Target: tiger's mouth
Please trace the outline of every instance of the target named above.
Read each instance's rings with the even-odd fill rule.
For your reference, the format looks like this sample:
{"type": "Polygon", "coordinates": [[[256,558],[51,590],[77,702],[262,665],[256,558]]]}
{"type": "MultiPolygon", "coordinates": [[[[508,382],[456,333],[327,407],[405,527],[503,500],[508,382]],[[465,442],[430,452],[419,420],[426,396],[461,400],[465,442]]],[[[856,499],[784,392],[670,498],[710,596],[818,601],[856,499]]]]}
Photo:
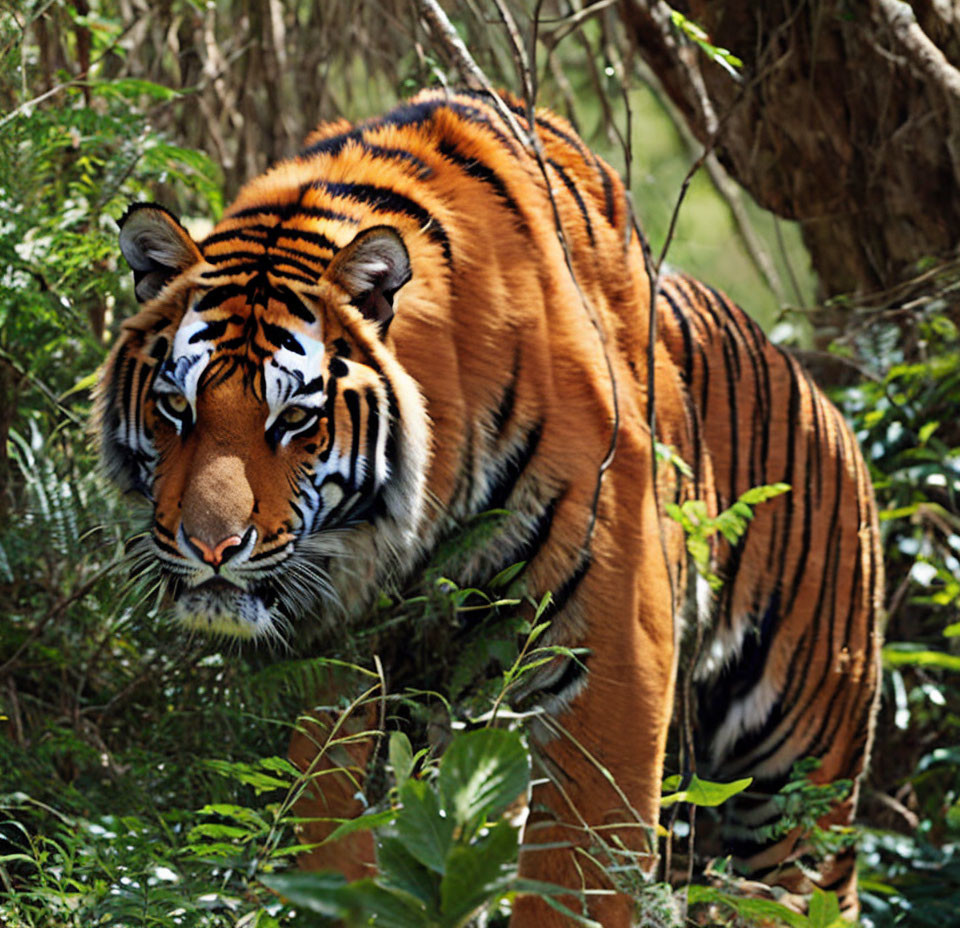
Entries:
{"type": "Polygon", "coordinates": [[[186,627],[206,634],[251,640],[278,635],[278,616],[274,605],[277,597],[268,583],[243,589],[223,577],[213,577],[195,586],[180,585],[174,595],[176,618],[186,627]]]}

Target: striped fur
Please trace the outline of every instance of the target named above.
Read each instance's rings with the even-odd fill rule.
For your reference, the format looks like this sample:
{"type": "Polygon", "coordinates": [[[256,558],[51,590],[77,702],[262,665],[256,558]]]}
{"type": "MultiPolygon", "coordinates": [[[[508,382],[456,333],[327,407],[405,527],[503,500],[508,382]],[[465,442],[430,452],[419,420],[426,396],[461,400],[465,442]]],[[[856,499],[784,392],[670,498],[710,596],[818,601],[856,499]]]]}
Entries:
{"type": "MultiPolygon", "coordinates": [[[[357,619],[384,585],[405,581],[451,527],[488,508],[510,510],[497,538],[456,578],[467,585],[522,559],[530,592],[552,591],[550,642],[589,648],[588,668],[559,658],[536,671],[525,696],[544,708],[537,753],[547,780],[534,789],[521,863],[524,875],[572,886],[608,886],[607,879],[568,848],[591,843],[585,825],[632,852],[647,871],[653,865],[647,827],[655,823],[680,640],[696,638],[698,770],[719,778],[754,775],[760,792],[778,789],[795,761],[812,755],[823,762],[814,778],[858,777],[866,760],[877,683],[878,605],[882,582],[874,506],[867,474],[850,432],[802,370],[724,297],[684,277],[667,278],[657,309],[658,338],[649,350],[649,283],[621,181],[556,115],[537,113],[547,178],[502,115],[505,104],[528,130],[522,109],[478,94],[427,92],[377,120],[320,127],[300,154],[247,185],[209,237],[195,245],[172,216],[148,204],[131,208],[120,238],[145,307],[127,324],[102,373],[97,406],[103,461],[114,481],[145,494],[155,506],[150,554],[169,578],[182,621],[236,637],[293,636],[304,621],[357,619]],[[788,481],[793,492],[761,505],[744,541],[714,550],[723,590],[711,598],[688,564],[683,533],[661,510],[666,500],[703,499],[715,514],[751,486],[788,481]],[[691,464],[692,478],[656,461],[647,423],[647,374],[653,357],[658,438],[691,464]],[[599,482],[615,423],[607,353],[618,398],[616,456],[599,482]],[[576,277],[571,279],[555,225],[551,193],[576,277]]],[[[732,821],[739,855],[762,877],[795,893],[810,891],[809,879],[789,861],[807,853],[800,833],[761,847],[732,821]]],[[[589,910],[605,926],[629,925],[631,904],[624,895],[598,895],[589,910]]],[[[557,914],[534,899],[520,899],[514,925],[559,925],[557,914]]],[[[850,896],[854,879],[851,859],[821,861],[825,881],[850,896]]],[[[766,824],[765,800],[743,799],[741,825],[766,824]]],[[[837,823],[850,820],[853,795],[830,814],[837,823]]]]}

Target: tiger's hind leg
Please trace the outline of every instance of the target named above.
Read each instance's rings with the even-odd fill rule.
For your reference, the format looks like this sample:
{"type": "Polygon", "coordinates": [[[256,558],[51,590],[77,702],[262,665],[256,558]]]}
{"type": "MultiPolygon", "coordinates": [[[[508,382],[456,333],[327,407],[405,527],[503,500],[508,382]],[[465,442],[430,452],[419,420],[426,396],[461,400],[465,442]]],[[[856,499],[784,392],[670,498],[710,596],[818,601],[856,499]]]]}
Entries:
{"type": "Polygon", "coordinates": [[[724,806],[721,853],[731,855],[748,878],[766,883],[801,911],[814,888],[836,893],[844,913],[853,918],[858,911],[855,850],[851,833],[860,779],[868,762],[879,683],[879,591],[881,580],[874,508],[862,464],[843,425],[837,431],[837,462],[853,462],[850,468],[837,467],[839,478],[831,498],[830,515],[793,511],[801,530],[787,544],[785,580],[769,589],[751,582],[750,564],[764,563],[771,547],[763,529],[784,523],[786,507],[813,505],[808,497],[799,503],[785,499],[755,520],[740,551],[739,572],[729,578],[711,620],[719,631],[697,668],[699,771],[704,778],[725,781],[752,776],[751,787],[724,806]]]}

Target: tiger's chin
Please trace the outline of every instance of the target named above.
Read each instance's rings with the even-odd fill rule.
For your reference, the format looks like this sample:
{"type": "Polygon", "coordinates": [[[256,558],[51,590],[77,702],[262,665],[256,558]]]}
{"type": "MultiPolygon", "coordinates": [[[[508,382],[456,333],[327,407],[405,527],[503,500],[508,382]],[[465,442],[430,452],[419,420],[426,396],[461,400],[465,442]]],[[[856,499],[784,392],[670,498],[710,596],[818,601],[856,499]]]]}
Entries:
{"type": "Polygon", "coordinates": [[[214,581],[183,590],[175,601],[175,614],[180,623],[190,629],[208,635],[250,640],[278,637],[280,633],[277,613],[270,606],[265,596],[253,591],[244,590],[224,581],[214,581]]]}

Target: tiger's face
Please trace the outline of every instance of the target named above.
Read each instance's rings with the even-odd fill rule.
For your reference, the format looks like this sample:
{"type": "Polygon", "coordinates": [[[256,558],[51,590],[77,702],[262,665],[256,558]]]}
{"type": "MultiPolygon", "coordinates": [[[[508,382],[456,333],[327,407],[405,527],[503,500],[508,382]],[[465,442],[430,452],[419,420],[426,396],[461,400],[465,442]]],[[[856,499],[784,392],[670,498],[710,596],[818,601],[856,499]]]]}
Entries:
{"type": "Polygon", "coordinates": [[[393,547],[414,531],[420,512],[427,437],[418,392],[383,343],[396,291],[411,277],[408,255],[398,232],[384,226],[361,231],[310,284],[267,263],[209,261],[174,218],[158,207],[138,206],[122,222],[121,247],[135,274],[143,310],[127,324],[104,370],[98,392],[97,419],[106,471],[122,488],[137,490],[153,503],[153,523],[143,555],[168,583],[179,619],[189,627],[246,639],[282,634],[284,627],[305,615],[327,613],[339,606],[346,587],[364,589],[376,585],[377,542],[393,547]]]}

